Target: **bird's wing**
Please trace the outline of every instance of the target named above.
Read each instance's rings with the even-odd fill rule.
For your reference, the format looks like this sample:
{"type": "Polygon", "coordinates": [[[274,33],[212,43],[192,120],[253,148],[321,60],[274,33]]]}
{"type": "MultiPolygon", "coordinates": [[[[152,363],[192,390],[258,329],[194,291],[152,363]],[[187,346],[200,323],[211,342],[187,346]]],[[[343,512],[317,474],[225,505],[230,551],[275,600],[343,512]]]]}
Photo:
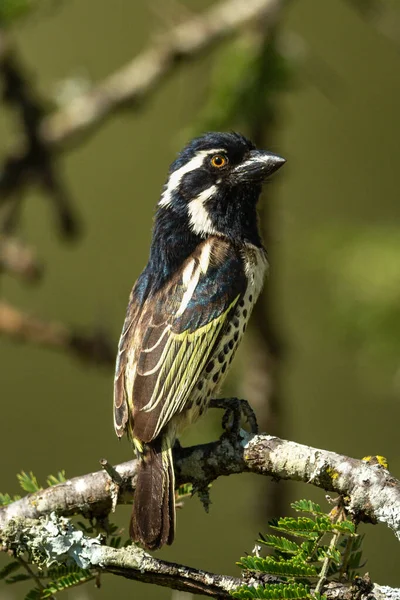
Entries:
{"type": "Polygon", "coordinates": [[[133,335],[136,329],[140,315],[140,302],[136,299],[137,283],[132,290],[120,339],[117,356],[114,384],[114,425],[117,436],[122,437],[127,427],[129,416],[129,410],[125,385],[125,377],[130,364],[129,359],[134,359],[134,353],[130,356],[129,351],[133,341],[133,335]]]}
{"type": "Polygon", "coordinates": [[[247,283],[241,256],[229,243],[211,239],[201,244],[195,254],[188,259],[174,276],[172,280],[143,304],[139,316],[137,309],[132,308],[125,323],[119,365],[122,377],[116,379],[115,409],[123,417],[115,420],[125,428],[127,423],[133,436],[145,442],[153,440],[173,416],[183,410],[201,373],[206,366],[228,323],[228,318],[245,291],[247,283]],[[125,405],[121,413],[123,394],[125,405]]]}

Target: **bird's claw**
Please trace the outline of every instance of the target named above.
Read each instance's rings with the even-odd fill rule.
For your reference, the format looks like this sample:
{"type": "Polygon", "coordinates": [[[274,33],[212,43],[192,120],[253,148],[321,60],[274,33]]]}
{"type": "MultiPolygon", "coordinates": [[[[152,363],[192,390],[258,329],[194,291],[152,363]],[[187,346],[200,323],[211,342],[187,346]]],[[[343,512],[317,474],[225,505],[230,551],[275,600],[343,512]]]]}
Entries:
{"type": "Polygon", "coordinates": [[[231,398],[227,399],[211,399],[209,406],[211,408],[219,408],[225,410],[222,420],[222,424],[223,428],[228,435],[236,436],[239,434],[242,417],[244,417],[250,429],[250,433],[254,434],[258,434],[258,425],[254,411],[246,400],[235,398],[231,398]]]}

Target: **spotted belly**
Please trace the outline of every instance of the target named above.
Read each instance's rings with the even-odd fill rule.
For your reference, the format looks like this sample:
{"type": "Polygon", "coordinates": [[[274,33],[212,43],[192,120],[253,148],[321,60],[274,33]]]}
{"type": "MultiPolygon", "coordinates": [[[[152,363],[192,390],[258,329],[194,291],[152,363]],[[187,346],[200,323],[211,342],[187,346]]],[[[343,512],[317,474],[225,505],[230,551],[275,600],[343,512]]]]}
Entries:
{"type": "Polygon", "coordinates": [[[175,416],[175,425],[177,434],[204,413],[212,397],[216,396],[227,374],[247,326],[254,305],[260,293],[267,268],[267,262],[264,250],[251,248],[247,251],[244,257],[248,282],[247,290],[243,296],[238,302],[222,337],[215,351],[200,376],[184,409],[180,414],[175,416]]]}
{"type": "Polygon", "coordinates": [[[253,295],[249,293],[244,299],[239,302],[222,338],[213,355],[210,359],[194,389],[193,394],[187,406],[187,410],[191,410],[194,406],[199,407],[194,412],[193,417],[195,418],[203,413],[207,406],[212,396],[217,394],[228,372],[244,333],[254,304],[253,295]]]}

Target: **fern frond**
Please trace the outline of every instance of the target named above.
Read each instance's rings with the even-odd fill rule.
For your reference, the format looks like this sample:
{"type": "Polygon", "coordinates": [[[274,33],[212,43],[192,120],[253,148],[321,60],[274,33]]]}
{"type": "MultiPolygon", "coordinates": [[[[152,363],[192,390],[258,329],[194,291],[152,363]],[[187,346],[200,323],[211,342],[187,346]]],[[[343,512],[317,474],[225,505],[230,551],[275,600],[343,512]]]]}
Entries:
{"type": "Polygon", "coordinates": [[[65,470],[61,470],[55,476],[50,474],[47,478],[46,481],[48,487],[50,487],[54,485],[57,485],[66,481],[66,477],[65,470]]]}
{"type": "Polygon", "coordinates": [[[248,556],[246,557],[242,557],[237,564],[242,568],[249,571],[256,571],[284,577],[317,577],[318,573],[314,565],[308,564],[300,559],[281,560],[277,560],[273,557],[269,556],[265,557],[248,556]]]}
{"type": "Polygon", "coordinates": [[[15,572],[17,570],[22,566],[20,562],[18,561],[13,561],[11,562],[6,564],[0,571],[0,580],[7,578],[10,574],[15,572]]]}
{"type": "Polygon", "coordinates": [[[7,578],[5,581],[6,584],[10,584],[17,583],[23,581],[31,580],[32,576],[27,573],[20,573],[7,578]]]}
{"type": "Polygon", "coordinates": [[[86,582],[95,578],[91,571],[77,568],[77,570],[71,570],[67,573],[54,579],[50,582],[47,585],[41,592],[40,598],[43,599],[49,598],[58,592],[62,591],[80,584],[86,582]]]}
{"type": "Polygon", "coordinates": [[[301,550],[300,546],[296,543],[286,538],[272,535],[268,535],[264,536],[260,533],[260,537],[257,541],[272,548],[277,551],[287,554],[298,554],[301,550]]]}
{"type": "Polygon", "coordinates": [[[300,583],[287,584],[283,583],[281,584],[270,584],[264,587],[260,586],[243,586],[230,593],[234,598],[241,599],[266,599],[270,600],[291,599],[299,600],[304,599],[311,598],[309,587],[300,583]]]}
{"type": "Polygon", "coordinates": [[[41,600],[42,598],[42,590],[39,588],[35,588],[31,590],[30,590],[25,597],[24,600],[41,600]]]}
{"type": "Polygon", "coordinates": [[[314,520],[306,517],[300,517],[296,518],[288,517],[281,518],[276,521],[271,521],[269,525],[272,528],[284,533],[312,540],[320,536],[321,534],[332,530],[332,524],[327,516],[323,517],[318,517],[314,520]]]}
{"type": "Polygon", "coordinates": [[[46,577],[52,581],[74,573],[78,574],[84,572],[84,573],[89,572],[80,567],[75,563],[70,565],[60,564],[55,566],[48,569],[46,573],[46,577]]]}
{"type": "Polygon", "coordinates": [[[20,499],[22,497],[18,495],[14,495],[12,498],[8,493],[2,494],[4,493],[0,493],[0,506],[4,506],[16,501],[20,499]]]}
{"type": "Polygon", "coordinates": [[[348,520],[344,520],[346,521],[337,522],[333,524],[332,525],[332,529],[333,531],[341,533],[345,535],[356,535],[356,527],[354,523],[348,520]]]}
{"type": "Polygon", "coordinates": [[[110,546],[114,548],[118,548],[121,546],[122,538],[123,537],[119,536],[117,537],[111,537],[111,538],[108,543],[109,543],[110,546]]]}
{"type": "Polygon", "coordinates": [[[291,507],[298,512],[307,512],[316,515],[326,515],[321,509],[320,505],[309,500],[303,499],[291,503],[291,507]]]}
{"type": "Polygon", "coordinates": [[[32,471],[28,473],[21,471],[22,472],[17,474],[17,478],[21,487],[29,493],[33,493],[41,490],[42,489],[32,471]]]}
{"type": "Polygon", "coordinates": [[[267,598],[273,600],[284,598],[309,598],[313,600],[326,600],[326,597],[318,593],[310,593],[305,584],[309,578],[318,579],[317,590],[321,581],[327,581],[335,576],[341,578],[345,573],[349,579],[350,569],[359,569],[361,558],[361,540],[354,523],[346,519],[346,514],[343,509],[327,514],[322,513],[319,505],[307,500],[301,500],[292,504],[293,508],[300,512],[308,512],[312,516],[284,517],[269,522],[270,527],[281,535],[260,535],[258,542],[274,549],[274,555],[263,557],[256,555],[249,555],[241,558],[238,564],[244,572],[245,577],[255,578],[256,581],[263,581],[263,574],[275,575],[283,581],[279,584],[261,583],[255,586],[243,585],[231,594],[236,598],[267,598]],[[304,539],[300,542],[288,539],[286,535],[304,539]]]}

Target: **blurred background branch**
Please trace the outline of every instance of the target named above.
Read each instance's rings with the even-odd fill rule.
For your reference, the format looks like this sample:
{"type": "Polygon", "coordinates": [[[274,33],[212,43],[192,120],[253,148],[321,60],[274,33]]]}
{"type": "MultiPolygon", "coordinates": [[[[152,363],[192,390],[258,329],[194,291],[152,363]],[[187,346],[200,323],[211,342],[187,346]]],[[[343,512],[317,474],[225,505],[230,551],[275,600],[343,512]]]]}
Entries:
{"type": "Polygon", "coordinates": [[[53,321],[44,321],[23,312],[11,305],[0,301],[0,336],[6,336],[15,340],[63,351],[82,359],[97,364],[113,365],[115,360],[115,345],[110,343],[107,335],[100,331],[89,333],[83,332],[61,323],[53,321]]]}
{"type": "Polygon", "coordinates": [[[284,0],[226,0],[215,4],[202,13],[197,13],[162,36],[125,66],[86,93],[76,98],[65,108],[47,118],[42,125],[42,135],[47,145],[59,147],[84,134],[100,124],[118,109],[128,106],[135,108],[140,107],[172,71],[186,61],[190,61],[250,24],[262,19],[273,21],[284,0]]]}
{"type": "Polygon", "coordinates": [[[35,251],[25,244],[16,238],[0,234],[0,273],[4,272],[15,275],[28,282],[35,282],[39,280],[43,272],[42,264],[37,257],[35,251]]]}
{"type": "Polygon", "coordinates": [[[20,215],[22,196],[26,189],[33,184],[40,186],[53,202],[59,230],[61,234],[67,238],[76,236],[78,232],[78,220],[72,207],[53,154],[40,133],[41,124],[47,111],[45,104],[34,91],[32,83],[22,67],[14,47],[4,32],[0,30],[0,76],[2,80],[2,102],[12,110],[19,125],[20,138],[16,149],[4,158],[0,173],[0,215],[3,214],[1,230],[8,233],[16,229],[20,215]]]}

